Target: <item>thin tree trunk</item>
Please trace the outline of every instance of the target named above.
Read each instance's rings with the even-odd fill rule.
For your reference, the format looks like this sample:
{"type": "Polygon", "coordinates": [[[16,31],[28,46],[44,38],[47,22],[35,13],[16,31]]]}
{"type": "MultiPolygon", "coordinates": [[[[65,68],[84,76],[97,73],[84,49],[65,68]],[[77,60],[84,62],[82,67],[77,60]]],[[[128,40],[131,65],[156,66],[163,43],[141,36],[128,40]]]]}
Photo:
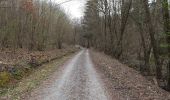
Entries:
{"type": "Polygon", "coordinates": [[[152,46],[153,48],[153,52],[155,61],[156,69],[156,76],[158,80],[162,78],[162,72],[160,71],[162,71],[159,55],[159,53],[156,40],[154,36],[155,35],[155,31],[153,27],[152,20],[151,22],[151,17],[149,9],[148,0],[143,0],[143,2],[145,13],[145,18],[147,26],[148,26],[149,32],[150,37],[152,46]]]}
{"type": "Polygon", "coordinates": [[[118,48],[118,51],[116,57],[119,58],[120,58],[121,54],[122,56],[123,48],[123,38],[126,26],[129,16],[130,8],[131,10],[132,0],[129,0],[127,4],[126,2],[126,7],[125,4],[124,0],[122,0],[122,8],[123,6],[121,13],[122,13],[121,18],[122,16],[121,20],[120,35],[120,39],[119,39],[117,44],[118,48]]]}

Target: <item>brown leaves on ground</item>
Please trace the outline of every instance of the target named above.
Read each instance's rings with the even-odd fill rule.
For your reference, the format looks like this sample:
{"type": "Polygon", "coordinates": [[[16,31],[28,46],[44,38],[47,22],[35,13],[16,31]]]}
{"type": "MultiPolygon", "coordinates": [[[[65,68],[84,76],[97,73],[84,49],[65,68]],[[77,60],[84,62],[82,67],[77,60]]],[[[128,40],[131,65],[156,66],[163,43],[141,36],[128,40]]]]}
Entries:
{"type": "Polygon", "coordinates": [[[32,59],[33,58],[39,63],[47,62],[48,61],[52,60],[56,58],[58,58],[66,54],[67,53],[72,52],[70,51],[75,51],[75,48],[71,47],[66,47],[68,48],[60,49],[62,50],[58,49],[43,51],[29,51],[26,49],[18,49],[14,51],[12,50],[7,49],[2,51],[0,51],[0,65],[7,67],[10,67],[11,64],[11,66],[14,65],[21,65],[21,66],[29,63],[32,59]]]}
{"type": "Polygon", "coordinates": [[[112,86],[112,90],[119,94],[119,96],[120,96],[127,100],[170,100],[170,93],[167,92],[155,85],[154,85],[144,77],[138,72],[133,69],[128,67],[128,66],[122,64],[118,61],[104,54],[102,54],[98,52],[91,52],[93,60],[97,68],[101,70],[101,72],[105,72],[104,73],[111,82],[112,86]]]}

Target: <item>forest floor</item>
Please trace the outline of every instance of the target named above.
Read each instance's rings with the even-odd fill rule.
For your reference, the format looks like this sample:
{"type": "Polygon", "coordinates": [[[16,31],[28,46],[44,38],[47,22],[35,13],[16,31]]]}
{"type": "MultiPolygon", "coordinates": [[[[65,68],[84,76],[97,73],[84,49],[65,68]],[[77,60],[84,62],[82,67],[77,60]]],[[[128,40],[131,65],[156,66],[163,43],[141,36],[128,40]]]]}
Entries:
{"type": "Polygon", "coordinates": [[[4,96],[1,100],[170,100],[170,93],[169,93],[155,85],[154,85],[144,77],[138,72],[131,68],[127,66],[122,64],[118,61],[100,52],[83,49],[80,52],[73,56],[67,56],[58,60],[55,60],[48,64],[44,65],[43,70],[42,68],[36,71],[28,77],[24,78],[20,83],[16,89],[12,90],[9,94],[4,96]]]}
{"type": "MultiPolygon", "coordinates": [[[[109,95],[114,95],[112,94],[116,92],[119,95],[117,96],[122,98],[118,100],[170,100],[170,93],[162,89],[156,85],[155,85],[150,81],[149,81],[137,71],[123,64],[122,64],[117,60],[100,52],[95,51],[91,51],[91,56],[95,65],[96,70],[97,70],[101,73],[103,73],[103,75],[102,75],[104,80],[103,80],[106,84],[107,88],[111,91],[116,91],[114,92],[110,92],[111,94],[109,95]]],[[[111,100],[115,100],[114,98],[111,100]]]]}
{"type": "Polygon", "coordinates": [[[62,49],[54,49],[50,50],[38,51],[30,51],[27,49],[18,49],[14,50],[8,49],[0,50],[0,71],[7,69],[10,69],[8,68],[3,68],[6,67],[17,67],[14,65],[23,65],[28,63],[32,60],[36,60],[38,62],[36,63],[41,63],[52,60],[56,58],[66,54],[68,52],[74,51],[75,49],[75,47],[71,46],[66,46],[62,49]],[[3,65],[12,65],[10,66],[1,66],[3,65]]]}

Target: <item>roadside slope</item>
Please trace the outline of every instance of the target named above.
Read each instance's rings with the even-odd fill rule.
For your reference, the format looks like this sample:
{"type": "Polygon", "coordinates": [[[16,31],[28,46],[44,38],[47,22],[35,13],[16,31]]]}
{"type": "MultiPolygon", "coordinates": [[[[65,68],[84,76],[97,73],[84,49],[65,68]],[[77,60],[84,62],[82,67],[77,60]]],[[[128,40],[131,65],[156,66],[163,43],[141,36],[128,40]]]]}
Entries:
{"type": "Polygon", "coordinates": [[[0,88],[1,92],[5,91],[4,92],[1,96],[0,94],[0,100],[20,100],[23,94],[24,96],[27,92],[28,93],[39,86],[44,80],[48,79],[48,77],[52,75],[57,69],[60,69],[58,68],[66,62],[64,61],[66,61],[72,57],[72,56],[77,50],[74,51],[65,53],[61,56],[46,63],[42,65],[37,68],[34,69],[29,72],[29,74],[24,75],[23,78],[16,83],[13,83],[13,85],[10,85],[7,87],[3,89],[5,90],[1,89],[0,88]]]}
{"type": "Polygon", "coordinates": [[[122,64],[118,61],[104,54],[97,52],[91,51],[92,59],[95,64],[96,69],[100,70],[101,74],[102,72],[106,78],[105,79],[106,82],[111,84],[106,86],[112,91],[114,91],[119,94],[120,97],[122,97],[127,100],[170,100],[170,93],[169,93],[154,85],[143,77],[143,76],[139,74],[140,73],[127,66],[122,64]]]}

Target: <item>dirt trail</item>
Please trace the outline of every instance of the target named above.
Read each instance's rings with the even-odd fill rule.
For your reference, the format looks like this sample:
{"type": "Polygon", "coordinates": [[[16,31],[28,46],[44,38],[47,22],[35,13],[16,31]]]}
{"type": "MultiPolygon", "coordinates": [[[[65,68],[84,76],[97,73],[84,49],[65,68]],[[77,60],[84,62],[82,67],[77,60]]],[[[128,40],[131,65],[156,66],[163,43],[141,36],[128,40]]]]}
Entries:
{"type": "Polygon", "coordinates": [[[63,69],[58,71],[49,79],[45,82],[43,83],[46,84],[39,87],[41,88],[37,89],[30,94],[28,100],[110,100],[110,96],[108,94],[103,84],[99,74],[95,69],[89,55],[89,51],[87,50],[83,50],[80,52],[69,61],[62,67],[63,69]]]}

